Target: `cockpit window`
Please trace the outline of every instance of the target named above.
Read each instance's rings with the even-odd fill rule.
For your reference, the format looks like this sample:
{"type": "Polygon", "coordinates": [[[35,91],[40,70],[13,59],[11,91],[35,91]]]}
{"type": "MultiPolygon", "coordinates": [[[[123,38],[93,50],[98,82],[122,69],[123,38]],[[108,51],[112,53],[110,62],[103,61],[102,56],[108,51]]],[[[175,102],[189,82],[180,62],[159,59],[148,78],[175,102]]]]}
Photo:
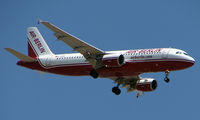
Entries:
{"type": "Polygon", "coordinates": [[[182,52],[177,51],[176,54],[182,54],[182,52]]]}
{"type": "Polygon", "coordinates": [[[185,52],[183,52],[177,51],[176,54],[180,54],[189,55],[185,52]]]}

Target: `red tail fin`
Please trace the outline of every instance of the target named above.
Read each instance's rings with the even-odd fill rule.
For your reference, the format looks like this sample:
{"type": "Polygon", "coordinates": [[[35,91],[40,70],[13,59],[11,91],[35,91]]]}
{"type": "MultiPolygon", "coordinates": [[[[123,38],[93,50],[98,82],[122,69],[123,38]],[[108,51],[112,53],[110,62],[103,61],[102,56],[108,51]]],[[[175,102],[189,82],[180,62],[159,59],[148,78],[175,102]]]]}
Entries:
{"type": "Polygon", "coordinates": [[[33,57],[31,58],[36,58],[37,57],[29,42],[28,40],[28,56],[33,57]]]}

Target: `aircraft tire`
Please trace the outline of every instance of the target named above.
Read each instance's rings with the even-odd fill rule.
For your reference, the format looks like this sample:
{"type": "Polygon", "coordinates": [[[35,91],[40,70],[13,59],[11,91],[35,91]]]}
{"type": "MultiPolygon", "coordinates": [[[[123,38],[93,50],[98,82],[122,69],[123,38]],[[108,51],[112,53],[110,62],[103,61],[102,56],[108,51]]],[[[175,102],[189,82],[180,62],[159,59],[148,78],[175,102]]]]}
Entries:
{"type": "Polygon", "coordinates": [[[163,79],[165,80],[164,81],[167,83],[171,82],[169,81],[171,80],[167,77],[163,79]]]}
{"type": "Polygon", "coordinates": [[[91,75],[94,79],[98,78],[99,74],[95,71],[97,70],[92,70],[90,73],[90,77],[91,75]]]}
{"type": "Polygon", "coordinates": [[[113,87],[112,90],[112,92],[116,94],[116,95],[120,95],[121,91],[118,87],[113,87]]]}

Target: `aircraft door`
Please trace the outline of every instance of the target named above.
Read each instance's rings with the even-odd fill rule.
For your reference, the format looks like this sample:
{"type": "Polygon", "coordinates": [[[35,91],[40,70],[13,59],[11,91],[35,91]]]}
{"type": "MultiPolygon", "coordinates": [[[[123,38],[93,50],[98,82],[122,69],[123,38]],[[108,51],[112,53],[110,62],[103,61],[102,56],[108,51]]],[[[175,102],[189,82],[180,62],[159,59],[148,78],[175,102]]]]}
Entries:
{"type": "Polygon", "coordinates": [[[50,66],[52,63],[52,58],[54,57],[50,56],[46,58],[46,66],[50,66]]]}
{"type": "Polygon", "coordinates": [[[162,58],[168,58],[168,55],[170,50],[168,49],[164,49],[162,53],[162,58]]]}

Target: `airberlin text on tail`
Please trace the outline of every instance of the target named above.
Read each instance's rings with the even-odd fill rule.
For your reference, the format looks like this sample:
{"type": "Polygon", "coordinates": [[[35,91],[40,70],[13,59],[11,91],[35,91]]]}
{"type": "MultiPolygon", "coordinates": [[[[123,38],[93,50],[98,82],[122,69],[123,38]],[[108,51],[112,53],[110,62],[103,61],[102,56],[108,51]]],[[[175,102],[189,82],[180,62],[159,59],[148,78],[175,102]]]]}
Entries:
{"type": "Polygon", "coordinates": [[[37,57],[35,56],[40,57],[38,56],[53,54],[46,43],[44,39],[37,28],[35,27],[29,27],[27,30],[28,34],[27,32],[28,40],[28,52],[29,56],[33,57],[37,57]]]}

